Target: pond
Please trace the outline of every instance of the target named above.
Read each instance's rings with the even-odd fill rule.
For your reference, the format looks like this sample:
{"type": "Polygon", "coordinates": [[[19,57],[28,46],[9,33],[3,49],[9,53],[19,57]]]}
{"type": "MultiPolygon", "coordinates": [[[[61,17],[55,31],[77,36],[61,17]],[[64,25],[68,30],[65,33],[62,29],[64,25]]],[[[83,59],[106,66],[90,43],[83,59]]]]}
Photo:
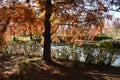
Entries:
{"type": "MultiPolygon", "coordinates": [[[[91,47],[92,46],[88,47],[82,47],[82,46],[80,47],[75,45],[69,46],[64,46],[52,45],[51,48],[52,56],[58,59],[73,60],[75,60],[88,63],[90,63],[88,62],[96,64],[101,63],[108,64],[110,62],[111,65],[114,66],[119,66],[120,68],[120,50],[116,50],[115,49],[114,54],[110,51],[103,48],[99,48],[91,47]],[[111,62],[110,60],[111,58],[111,62]]],[[[22,54],[27,55],[42,56],[43,54],[43,48],[40,44],[34,43],[27,43],[25,44],[11,44],[8,46],[3,50],[4,52],[4,53],[12,55],[13,54],[22,54]]]]}
{"type": "Polygon", "coordinates": [[[73,48],[72,46],[72,48],[69,46],[52,46],[52,51],[56,54],[54,55],[56,58],[65,59],[74,60],[78,60],[82,62],[86,62],[87,56],[89,57],[88,61],[89,59],[93,62],[91,63],[98,63],[102,61],[104,64],[108,64],[109,63],[109,59],[112,58],[111,65],[114,66],[118,66],[119,68],[120,64],[120,51],[119,50],[115,51],[113,55],[111,55],[111,53],[107,50],[99,48],[91,48],[93,47],[89,48],[85,48],[81,47],[73,48]]]}

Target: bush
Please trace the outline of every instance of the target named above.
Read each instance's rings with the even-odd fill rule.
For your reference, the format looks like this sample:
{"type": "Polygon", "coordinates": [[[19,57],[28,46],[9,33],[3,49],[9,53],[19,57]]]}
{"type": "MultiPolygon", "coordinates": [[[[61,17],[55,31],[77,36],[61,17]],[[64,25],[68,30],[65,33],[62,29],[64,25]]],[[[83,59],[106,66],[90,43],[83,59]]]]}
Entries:
{"type": "Polygon", "coordinates": [[[99,35],[95,36],[94,40],[97,41],[109,39],[113,39],[113,37],[105,35],[99,35]]]}
{"type": "Polygon", "coordinates": [[[104,43],[100,43],[98,47],[103,48],[107,50],[113,50],[114,48],[112,43],[110,42],[102,42],[104,43]]]}

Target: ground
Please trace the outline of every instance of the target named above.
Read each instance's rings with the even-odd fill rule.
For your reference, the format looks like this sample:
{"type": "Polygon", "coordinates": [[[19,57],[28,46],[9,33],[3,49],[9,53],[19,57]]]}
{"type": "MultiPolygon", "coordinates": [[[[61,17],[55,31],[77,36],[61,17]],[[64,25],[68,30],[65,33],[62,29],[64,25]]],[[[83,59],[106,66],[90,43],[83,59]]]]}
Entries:
{"type": "Polygon", "coordinates": [[[16,56],[5,56],[0,57],[0,80],[120,80],[120,68],[113,67],[109,66],[98,65],[92,64],[88,64],[82,63],[71,61],[66,61],[54,60],[55,63],[50,63],[52,64],[47,63],[40,59],[40,57],[35,57],[31,58],[25,57],[18,55],[16,56]]]}

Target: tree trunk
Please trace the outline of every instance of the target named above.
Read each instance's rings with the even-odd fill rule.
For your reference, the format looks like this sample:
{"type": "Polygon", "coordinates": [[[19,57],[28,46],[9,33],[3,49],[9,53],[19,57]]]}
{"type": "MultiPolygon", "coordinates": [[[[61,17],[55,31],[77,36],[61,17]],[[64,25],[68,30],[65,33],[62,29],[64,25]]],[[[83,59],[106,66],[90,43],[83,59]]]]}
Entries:
{"type": "Polygon", "coordinates": [[[16,41],[16,37],[14,35],[13,37],[13,41],[16,41]]]}
{"type": "Polygon", "coordinates": [[[52,61],[51,58],[51,33],[50,35],[51,24],[50,20],[52,7],[51,0],[46,0],[46,8],[45,21],[45,26],[44,39],[44,46],[43,59],[47,62],[51,62],[52,61]]]}
{"type": "Polygon", "coordinates": [[[109,64],[108,62],[107,66],[111,66],[112,62],[113,52],[109,58],[109,64]]]}
{"type": "Polygon", "coordinates": [[[30,40],[33,40],[32,33],[30,33],[30,40]]]}

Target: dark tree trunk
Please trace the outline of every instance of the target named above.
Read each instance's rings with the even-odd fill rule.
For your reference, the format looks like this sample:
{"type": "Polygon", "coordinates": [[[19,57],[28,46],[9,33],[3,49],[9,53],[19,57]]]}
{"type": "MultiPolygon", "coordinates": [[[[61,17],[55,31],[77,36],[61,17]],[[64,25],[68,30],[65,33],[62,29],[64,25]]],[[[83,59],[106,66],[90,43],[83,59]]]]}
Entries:
{"type": "Polygon", "coordinates": [[[111,66],[112,62],[113,52],[109,58],[109,61],[107,65],[107,66],[111,66]]]}
{"type": "Polygon", "coordinates": [[[33,40],[32,33],[30,33],[30,40],[33,40]]]}
{"type": "Polygon", "coordinates": [[[44,46],[43,59],[48,62],[49,62],[53,61],[51,59],[51,33],[50,35],[51,24],[50,20],[52,7],[51,0],[46,0],[46,8],[45,21],[45,26],[44,39],[44,46]]]}
{"type": "Polygon", "coordinates": [[[87,56],[85,62],[86,63],[91,64],[92,63],[91,56],[90,55],[92,54],[87,54],[87,56]]]}
{"type": "Polygon", "coordinates": [[[16,37],[14,35],[13,40],[14,41],[16,41],[16,37]]]}
{"type": "Polygon", "coordinates": [[[16,41],[15,32],[13,34],[13,41],[16,41]]]}

